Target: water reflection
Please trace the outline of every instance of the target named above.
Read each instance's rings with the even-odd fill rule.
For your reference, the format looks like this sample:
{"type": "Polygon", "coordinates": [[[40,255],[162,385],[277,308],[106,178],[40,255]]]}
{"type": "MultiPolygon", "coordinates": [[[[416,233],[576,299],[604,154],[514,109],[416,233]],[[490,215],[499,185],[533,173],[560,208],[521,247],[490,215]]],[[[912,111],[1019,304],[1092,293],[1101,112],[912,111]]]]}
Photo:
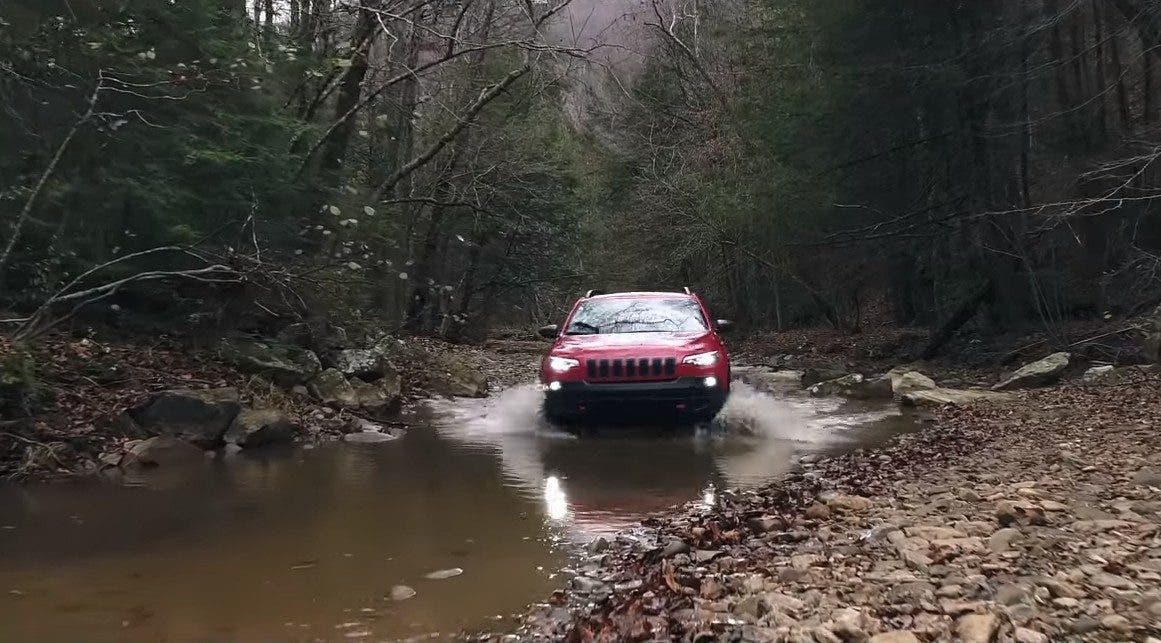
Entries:
{"type": "Polygon", "coordinates": [[[539,418],[540,393],[532,387],[513,388],[494,400],[443,402],[433,404],[435,426],[443,438],[498,456],[507,483],[527,495],[543,496],[550,519],[563,522],[570,538],[580,541],[635,524],[646,514],[699,497],[712,505],[716,488],[757,486],[793,466],[794,455],[802,451],[831,448],[862,442],[862,427],[881,423],[886,437],[912,424],[887,405],[850,405],[840,400],[799,397],[773,397],[737,382],[734,393],[714,428],[685,431],[671,427],[591,427],[580,437],[559,432],[539,418]]]}

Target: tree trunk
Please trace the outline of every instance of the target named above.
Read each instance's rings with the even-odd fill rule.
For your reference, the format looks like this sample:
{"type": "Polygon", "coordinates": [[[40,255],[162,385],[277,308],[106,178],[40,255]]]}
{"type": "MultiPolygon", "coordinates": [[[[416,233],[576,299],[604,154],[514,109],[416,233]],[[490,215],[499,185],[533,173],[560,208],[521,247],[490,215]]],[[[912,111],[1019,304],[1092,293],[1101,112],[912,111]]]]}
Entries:
{"type": "Polygon", "coordinates": [[[1126,130],[1132,126],[1132,118],[1126,85],[1124,80],[1126,71],[1122,63],[1119,44],[1120,38],[1120,33],[1112,19],[1111,15],[1106,14],[1107,22],[1110,26],[1109,30],[1112,34],[1109,45],[1113,68],[1113,73],[1116,78],[1117,88],[1117,97],[1121,126],[1121,130],[1126,130]]]}
{"type": "Polygon", "coordinates": [[[985,302],[991,299],[994,293],[994,283],[989,279],[985,284],[978,289],[976,293],[965,301],[948,320],[934,332],[921,354],[921,359],[930,359],[936,356],[947,342],[952,338],[957,331],[971,319],[985,302]]]}

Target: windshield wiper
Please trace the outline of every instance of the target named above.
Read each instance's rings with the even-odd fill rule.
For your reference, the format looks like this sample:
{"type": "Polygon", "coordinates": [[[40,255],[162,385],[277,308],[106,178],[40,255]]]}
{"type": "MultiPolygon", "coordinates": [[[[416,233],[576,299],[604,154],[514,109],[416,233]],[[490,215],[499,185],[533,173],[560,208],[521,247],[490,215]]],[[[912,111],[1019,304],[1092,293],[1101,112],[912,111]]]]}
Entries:
{"type": "Polygon", "coordinates": [[[582,321],[575,321],[570,324],[569,329],[565,334],[572,335],[576,335],[581,334],[585,335],[592,334],[600,334],[600,328],[582,321]],[[577,332],[571,329],[577,327],[585,329],[584,332],[577,332]]]}

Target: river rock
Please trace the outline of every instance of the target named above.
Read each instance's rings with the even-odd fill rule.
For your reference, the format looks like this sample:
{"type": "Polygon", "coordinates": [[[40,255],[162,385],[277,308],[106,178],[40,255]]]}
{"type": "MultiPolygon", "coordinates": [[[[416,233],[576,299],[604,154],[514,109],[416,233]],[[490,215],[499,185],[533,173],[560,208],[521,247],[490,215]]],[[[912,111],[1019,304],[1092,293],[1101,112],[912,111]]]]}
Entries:
{"type": "Polygon", "coordinates": [[[487,396],[489,381],[486,374],[461,361],[454,354],[438,358],[432,368],[429,381],[432,388],[436,393],[449,397],[461,397],[478,398],[487,396]]]}
{"type": "Polygon", "coordinates": [[[457,568],[451,568],[438,570],[428,573],[424,577],[430,580],[444,580],[463,575],[464,571],[462,568],[455,567],[457,568]]]}
{"type": "Polygon", "coordinates": [[[146,468],[198,462],[205,461],[205,451],[198,447],[183,440],[168,436],[159,436],[129,443],[126,454],[120,461],[121,466],[127,468],[146,468]]]}
{"type": "Polygon", "coordinates": [[[955,406],[963,406],[977,403],[1000,402],[1006,401],[1011,398],[1006,394],[997,392],[968,389],[963,390],[957,389],[935,388],[936,389],[914,391],[900,395],[900,402],[905,406],[918,407],[935,407],[948,405],[955,406]]]}
{"type": "Polygon", "coordinates": [[[892,631],[874,635],[869,639],[869,643],[920,643],[918,638],[911,631],[892,631]]]}
{"type": "Polygon", "coordinates": [[[292,421],[282,412],[272,409],[245,409],[238,414],[224,436],[224,441],[247,449],[270,444],[290,442],[300,433],[301,427],[292,421]]]}
{"type": "Polygon", "coordinates": [[[1099,366],[1088,369],[1082,376],[1082,380],[1085,384],[1098,385],[1108,385],[1134,383],[1146,381],[1161,374],[1161,366],[1155,365],[1137,365],[1117,367],[1111,366],[1099,366]]]}
{"type": "Polygon", "coordinates": [[[330,406],[341,407],[352,407],[357,405],[358,399],[354,388],[344,375],[336,369],[331,368],[321,372],[307,385],[310,392],[322,403],[330,406]]]}
{"type": "Polygon", "coordinates": [[[397,585],[391,588],[390,595],[391,600],[398,602],[408,600],[416,596],[417,594],[416,590],[409,586],[403,585],[397,585]]]}
{"type": "Polygon", "coordinates": [[[372,383],[368,383],[356,378],[349,381],[353,395],[351,406],[365,409],[375,415],[382,415],[389,411],[399,404],[401,400],[399,376],[384,378],[372,383]]]}
{"type": "Polygon", "coordinates": [[[332,354],[333,367],[341,372],[348,378],[358,378],[368,381],[374,381],[389,375],[398,377],[398,372],[391,360],[381,349],[374,347],[369,349],[349,349],[336,352],[332,354]]]}
{"type": "Polygon", "coordinates": [[[396,440],[399,436],[390,432],[376,431],[362,431],[364,432],[349,433],[344,435],[342,440],[349,443],[362,444],[376,444],[388,442],[396,440]]]}
{"type": "Polygon", "coordinates": [[[874,506],[873,502],[869,499],[865,497],[845,494],[835,494],[825,499],[826,504],[830,509],[842,512],[853,513],[857,513],[865,511],[874,506]]]}
{"type": "Polygon", "coordinates": [[[897,374],[890,372],[886,375],[890,379],[893,395],[898,396],[917,391],[936,389],[938,387],[935,381],[929,377],[917,371],[912,370],[897,374]]]}
{"type": "Polygon", "coordinates": [[[1029,388],[1051,383],[1060,377],[1061,373],[1068,367],[1071,359],[1071,354],[1066,352],[1058,352],[1024,366],[1017,370],[1004,380],[992,387],[995,391],[1002,391],[1029,388]]]}
{"type": "Polygon", "coordinates": [[[838,379],[846,376],[850,373],[841,367],[833,366],[823,366],[819,367],[813,367],[804,369],[800,380],[802,386],[808,388],[817,383],[838,379]]]}
{"type": "Polygon", "coordinates": [[[956,633],[962,643],[989,643],[995,635],[999,625],[998,618],[992,614],[969,614],[959,618],[956,624],[956,633]]]}
{"type": "Polygon", "coordinates": [[[226,361],[246,372],[255,373],[267,378],[282,386],[289,388],[295,385],[305,383],[312,379],[322,368],[318,357],[314,352],[294,345],[279,342],[237,339],[222,340],[219,349],[219,355],[226,361]]]}
{"type": "Polygon", "coordinates": [[[217,445],[241,409],[240,396],[235,388],[201,390],[171,390],[156,394],[143,405],[128,412],[130,416],[139,427],[150,435],[174,437],[207,448],[217,445]]]}

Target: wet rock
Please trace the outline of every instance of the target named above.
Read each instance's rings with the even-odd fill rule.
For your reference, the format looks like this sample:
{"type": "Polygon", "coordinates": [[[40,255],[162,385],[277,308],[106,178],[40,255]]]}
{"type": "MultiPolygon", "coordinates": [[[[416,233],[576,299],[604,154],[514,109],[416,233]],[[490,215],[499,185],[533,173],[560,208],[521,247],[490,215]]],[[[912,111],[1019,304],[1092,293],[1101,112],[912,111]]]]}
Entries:
{"type": "Polygon", "coordinates": [[[746,525],[753,531],[759,534],[777,530],[784,529],[786,525],[785,521],[779,517],[767,515],[749,518],[746,525]]]}
{"type": "Polygon", "coordinates": [[[665,546],[658,550],[657,555],[660,558],[668,558],[679,554],[683,554],[689,551],[689,545],[682,540],[674,539],[668,542],[665,546]]]}
{"type": "Polygon", "coordinates": [[[238,414],[225,434],[224,439],[227,444],[234,444],[247,449],[271,444],[291,442],[301,433],[301,427],[291,420],[282,412],[272,409],[244,409],[238,414]]]}
{"type": "Polygon", "coordinates": [[[451,568],[433,571],[425,575],[424,577],[430,580],[444,580],[463,575],[464,571],[462,568],[455,567],[457,568],[451,568]]]}
{"type": "Polygon", "coordinates": [[[376,444],[394,441],[400,436],[388,432],[372,431],[366,431],[346,434],[341,438],[345,442],[359,444],[376,444]]]}
{"type": "Polygon", "coordinates": [[[206,451],[188,442],[170,436],[158,436],[134,442],[127,444],[128,448],[126,453],[119,463],[123,468],[141,468],[162,467],[200,462],[204,461],[206,451]]]}
{"type": "Polygon", "coordinates": [[[381,416],[386,414],[397,407],[402,401],[400,393],[401,385],[398,373],[382,378],[373,383],[368,383],[356,378],[348,382],[351,387],[353,395],[350,406],[367,410],[374,415],[381,416]]]}
{"type": "Polygon", "coordinates": [[[989,643],[996,634],[999,624],[997,617],[992,614],[969,614],[959,618],[956,624],[956,634],[963,643],[989,643]]]}
{"type": "Polygon", "coordinates": [[[219,355],[227,362],[246,372],[258,374],[287,388],[308,382],[322,369],[321,363],[314,352],[294,345],[277,342],[239,339],[228,339],[222,341],[219,347],[219,355]]]}
{"type": "Polygon", "coordinates": [[[892,631],[874,635],[869,639],[869,643],[920,643],[919,639],[911,631],[892,631]]]}
{"type": "Polygon", "coordinates": [[[172,390],[158,393],[143,405],[128,412],[134,422],[150,435],[173,437],[208,448],[217,445],[241,409],[240,396],[235,388],[203,390],[172,390]]]}
{"type": "Polygon", "coordinates": [[[571,584],[572,588],[576,591],[585,594],[604,593],[608,591],[606,584],[596,579],[584,576],[577,576],[572,579],[571,584]]]}
{"type": "Polygon", "coordinates": [[[599,554],[609,549],[609,541],[603,536],[599,536],[588,543],[587,550],[590,554],[599,554]]]}
{"type": "Polygon", "coordinates": [[[722,555],[723,552],[715,550],[694,550],[692,557],[695,562],[701,564],[707,563],[722,555]]]}
{"type": "Polygon", "coordinates": [[[400,602],[408,600],[416,596],[417,594],[416,590],[409,586],[405,585],[397,585],[391,588],[390,595],[389,595],[392,601],[400,602]]]}
{"type": "Polygon", "coordinates": [[[1058,352],[1024,366],[1013,373],[1007,378],[991,388],[997,391],[1003,391],[1034,387],[1050,383],[1058,379],[1069,364],[1071,359],[1071,354],[1066,352],[1058,352]]]}

